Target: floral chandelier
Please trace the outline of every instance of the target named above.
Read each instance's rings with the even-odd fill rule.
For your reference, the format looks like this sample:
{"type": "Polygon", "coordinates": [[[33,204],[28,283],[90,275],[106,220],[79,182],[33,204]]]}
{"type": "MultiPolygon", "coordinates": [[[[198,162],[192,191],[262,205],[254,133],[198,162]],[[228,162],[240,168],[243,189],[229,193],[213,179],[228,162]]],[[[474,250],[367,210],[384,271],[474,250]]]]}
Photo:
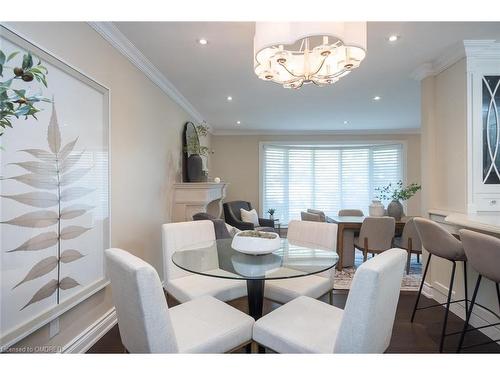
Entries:
{"type": "Polygon", "coordinates": [[[358,67],[366,55],[366,22],[294,22],[288,23],[256,22],[254,42],[254,72],[261,79],[274,82],[280,84],[284,87],[297,89],[306,84],[312,83],[318,86],[325,86],[334,83],[358,67]]]}

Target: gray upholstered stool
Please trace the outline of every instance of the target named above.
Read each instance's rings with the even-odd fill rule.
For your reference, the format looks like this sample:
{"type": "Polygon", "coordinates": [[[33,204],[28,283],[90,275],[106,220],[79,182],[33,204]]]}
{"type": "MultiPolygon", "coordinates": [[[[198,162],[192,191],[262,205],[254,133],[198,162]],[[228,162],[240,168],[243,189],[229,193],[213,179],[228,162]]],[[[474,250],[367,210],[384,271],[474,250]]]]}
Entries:
{"type": "MultiPolygon", "coordinates": [[[[475,305],[478,305],[489,312],[500,320],[500,316],[485,306],[476,303],[477,294],[483,277],[489,279],[495,283],[499,307],[500,310],[500,290],[499,286],[500,280],[500,239],[487,235],[468,230],[460,230],[459,232],[469,264],[478,274],[477,280],[469,307],[457,350],[457,353],[461,351],[466,332],[499,325],[500,322],[493,324],[489,324],[485,326],[472,328],[468,329],[468,325],[470,320],[471,314],[475,305]]],[[[469,346],[468,347],[483,345],[482,343],[469,346]]],[[[494,340],[497,342],[500,340],[494,340]]]]}
{"type": "Polygon", "coordinates": [[[407,250],[408,253],[406,269],[406,273],[409,274],[411,259],[411,254],[417,254],[417,261],[419,261],[419,257],[422,252],[422,246],[419,235],[417,231],[415,222],[413,217],[406,222],[401,237],[394,239],[394,246],[400,248],[407,250]]]}
{"type": "Polygon", "coordinates": [[[442,352],[444,343],[445,336],[447,336],[446,331],[450,305],[452,303],[456,303],[465,301],[465,309],[468,310],[467,305],[468,301],[467,292],[466,256],[461,242],[450,233],[435,222],[424,218],[415,218],[414,220],[423,246],[429,254],[426,264],[421,283],[410,322],[414,321],[416,310],[425,309],[445,305],[445,313],[440,342],[439,351],[442,352]],[[423,286],[430,262],[432,256],[436,256],[443,259],[449,260],[452,264],[452,270],[448,292],[447,302],[443,304],[436,304],[419,308],[418,305],[423,286]],[[463,262],[465,294],[465,299],[457,300],[452,302],[451,299],[456,268],[456,263],[459,261],[463,262]]]}

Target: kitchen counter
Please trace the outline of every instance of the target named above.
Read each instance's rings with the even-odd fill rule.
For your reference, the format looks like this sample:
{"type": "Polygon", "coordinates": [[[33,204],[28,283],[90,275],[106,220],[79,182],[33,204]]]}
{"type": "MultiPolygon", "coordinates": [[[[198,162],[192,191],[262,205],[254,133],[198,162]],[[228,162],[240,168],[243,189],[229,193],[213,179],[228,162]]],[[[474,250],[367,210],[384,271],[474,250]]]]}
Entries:
{"type": "Polygon", "coordinates": [[[457,213],[443,210],[429,210],[430,215],[440,216],[444,217],[444,222],[451,225],[476,230],[493,234],[500,235],[500,212],[486,212],[470,214],[457,213]]]}

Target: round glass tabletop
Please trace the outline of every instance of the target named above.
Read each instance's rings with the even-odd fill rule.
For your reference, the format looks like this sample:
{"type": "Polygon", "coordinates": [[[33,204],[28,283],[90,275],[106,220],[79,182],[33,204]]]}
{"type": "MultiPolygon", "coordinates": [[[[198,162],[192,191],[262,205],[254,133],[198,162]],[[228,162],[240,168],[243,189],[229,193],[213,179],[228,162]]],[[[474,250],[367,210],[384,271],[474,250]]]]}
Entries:
{"type": "Polygon", "coordinates": [[[250,280],[267,280],[300,277],[323,272],[335,266],[338,260],[337,252],[312,247],[302,244],[292,243],[285,239],[281,240],[281,248],[272,253],[264,255],[249,255],[238,252],[231,247],[232,239],[222,239],[179,250],[172,255],[172,262],[182,269],[193,273],[220,278],[250,280]]]}

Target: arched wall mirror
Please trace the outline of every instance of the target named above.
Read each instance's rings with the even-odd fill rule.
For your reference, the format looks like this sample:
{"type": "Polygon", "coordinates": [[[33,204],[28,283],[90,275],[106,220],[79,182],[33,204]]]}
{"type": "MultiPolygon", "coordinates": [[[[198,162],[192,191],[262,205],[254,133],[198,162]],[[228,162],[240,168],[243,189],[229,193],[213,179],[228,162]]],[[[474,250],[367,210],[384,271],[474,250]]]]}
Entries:
{"type": "Polygon", "coordinates": [[[183,178],[183,182],[202,182],[206,181],[206,175],[203,170],[202,152],[202,148],[200,144],[199,135],[195,124],[191,122],[187,122],[184,127],[183,136],[183,178]]]}

